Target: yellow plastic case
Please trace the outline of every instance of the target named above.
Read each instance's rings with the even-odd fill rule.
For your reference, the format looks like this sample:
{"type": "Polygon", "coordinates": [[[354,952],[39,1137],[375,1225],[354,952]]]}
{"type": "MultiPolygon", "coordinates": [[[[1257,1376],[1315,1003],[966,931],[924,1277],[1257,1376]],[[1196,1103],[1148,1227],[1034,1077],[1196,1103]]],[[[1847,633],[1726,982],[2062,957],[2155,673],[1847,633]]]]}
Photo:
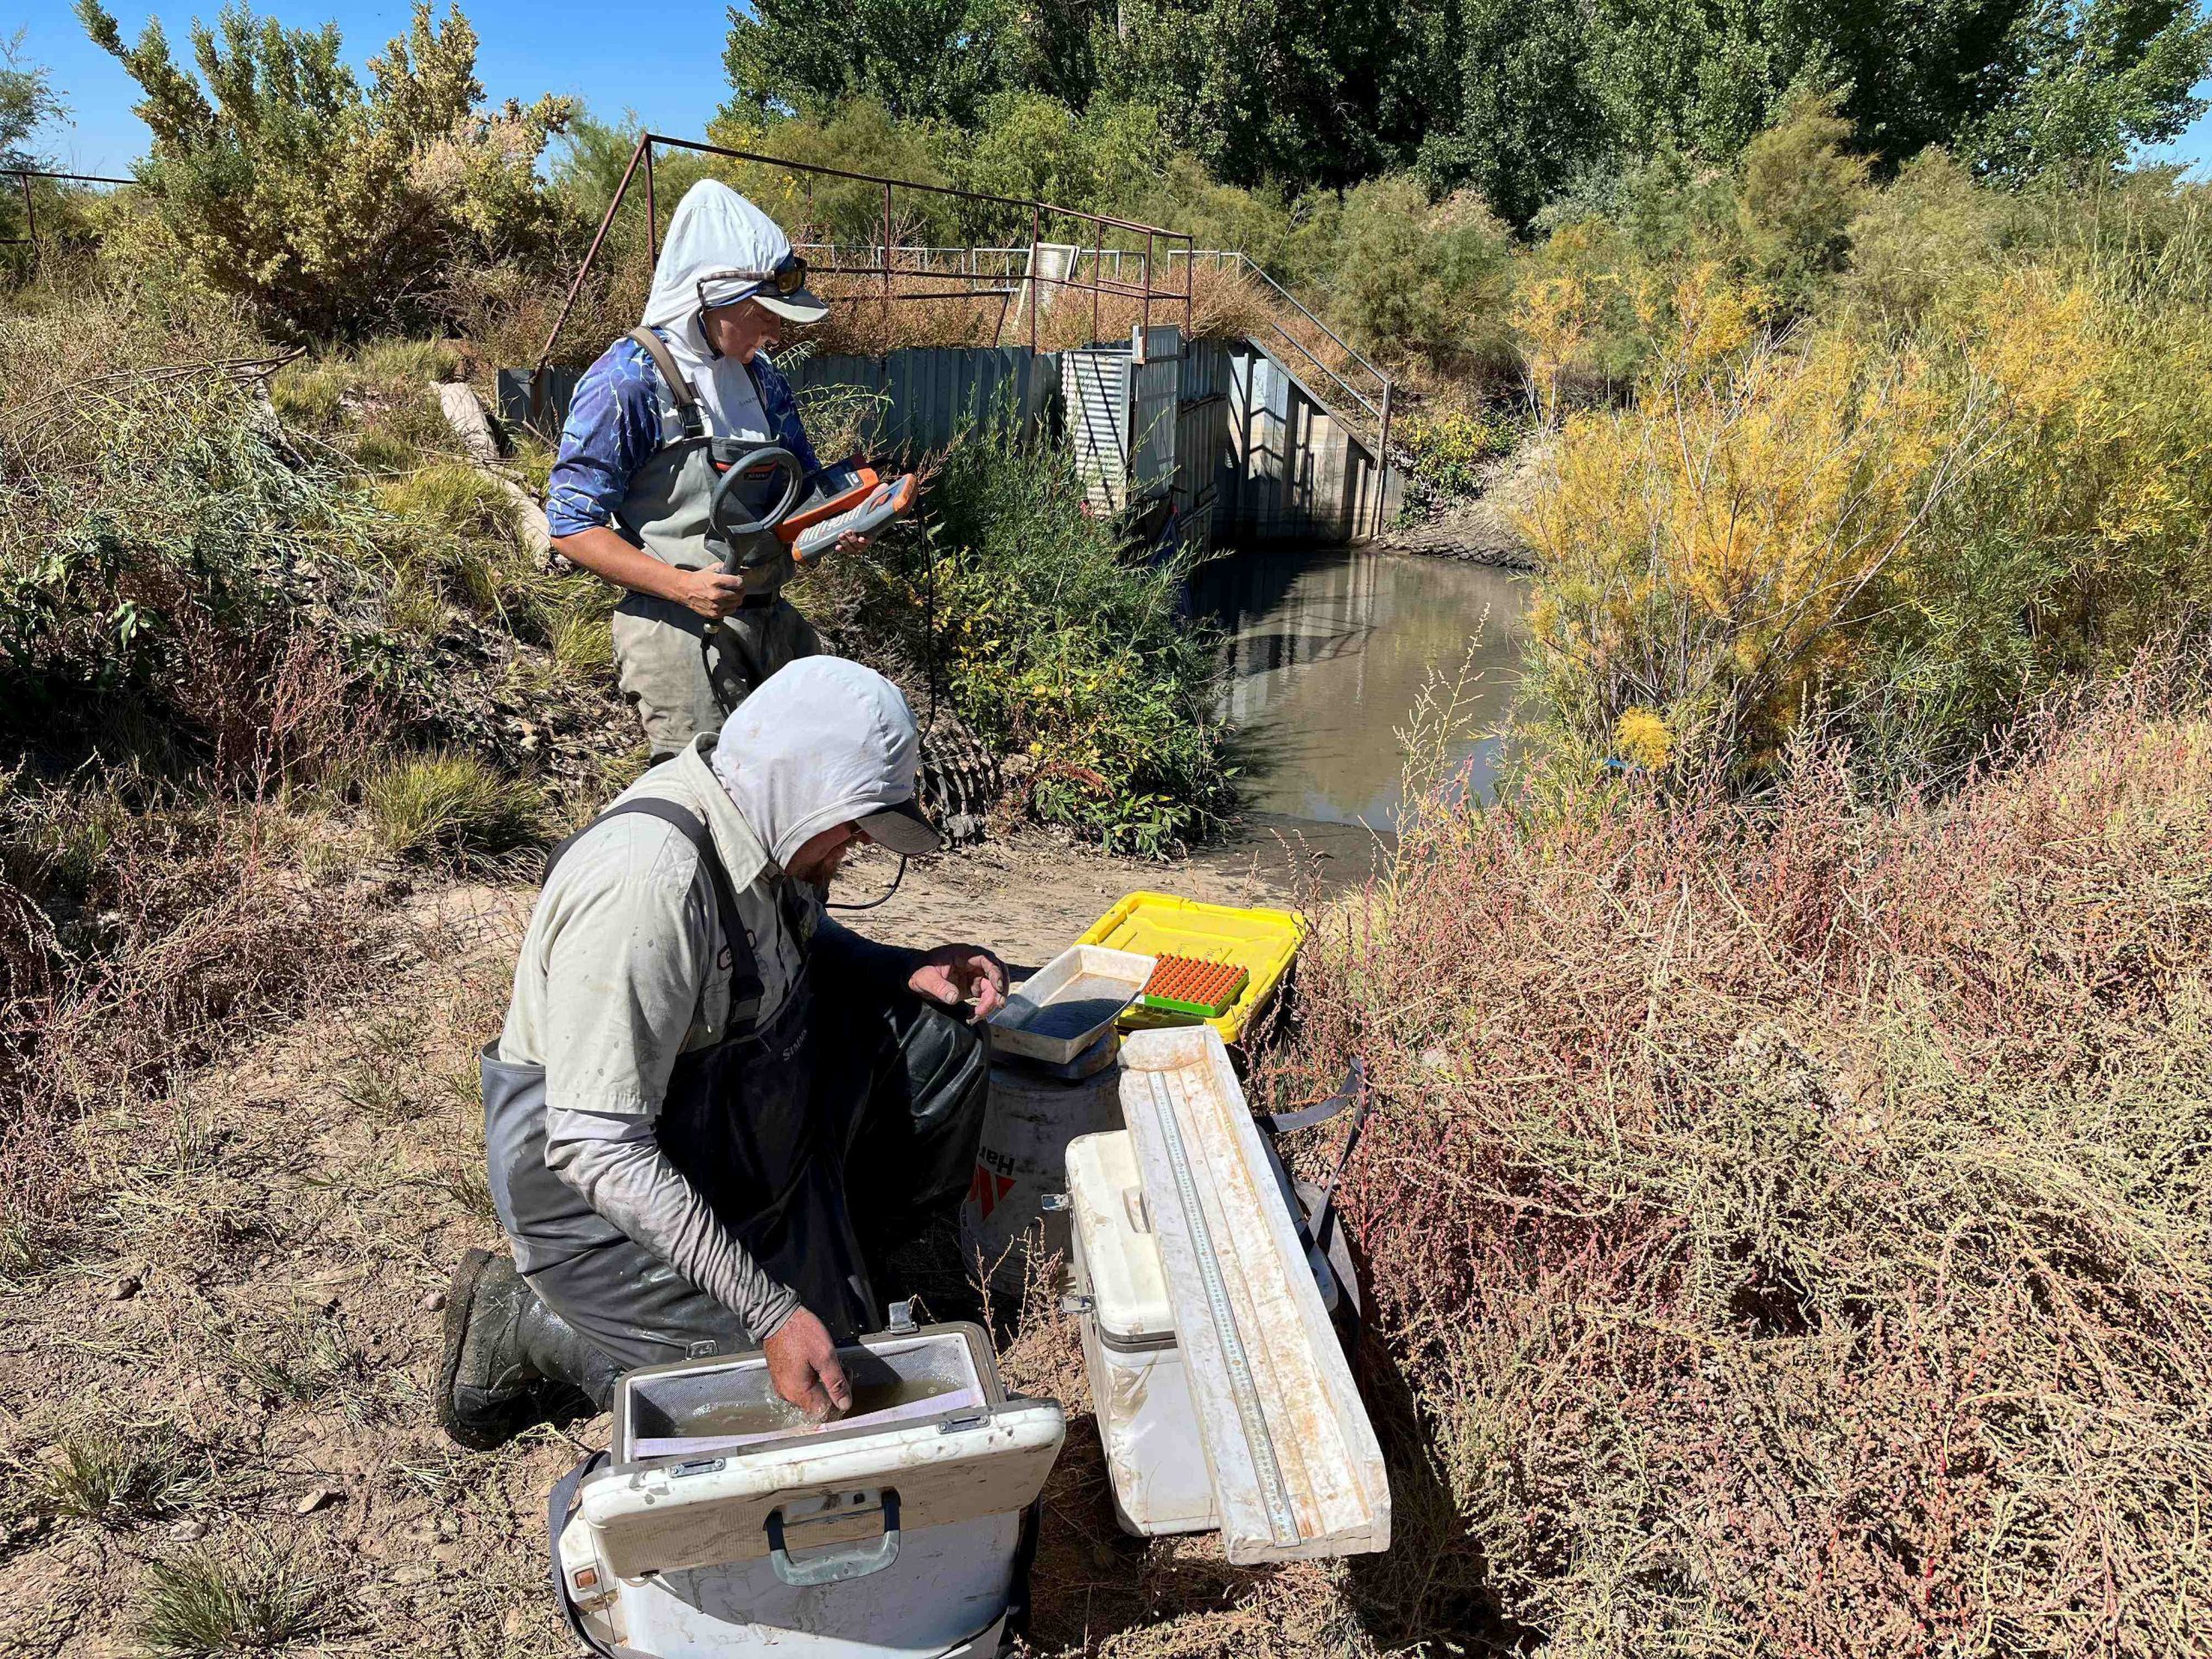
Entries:
{"type": "Polygon", "coordinates": [[[1123,1031],[1202,1023],[1211,1025],[1227,1044],[1237,1043],[1247,1027],[1272,1001],[1295,957],[1308,925],[1302,913],[1288,910],[1215,905],[1141,890],[1127,895],[1096,921],[1077,942],[1148,955],[1178,954],[1231,962],[1246,969],[1250,977],[1234,1003],[1223,1014],[1202,1022],[1185,1015],[1131,1006],[1116,1022],[1123,1031]]]}

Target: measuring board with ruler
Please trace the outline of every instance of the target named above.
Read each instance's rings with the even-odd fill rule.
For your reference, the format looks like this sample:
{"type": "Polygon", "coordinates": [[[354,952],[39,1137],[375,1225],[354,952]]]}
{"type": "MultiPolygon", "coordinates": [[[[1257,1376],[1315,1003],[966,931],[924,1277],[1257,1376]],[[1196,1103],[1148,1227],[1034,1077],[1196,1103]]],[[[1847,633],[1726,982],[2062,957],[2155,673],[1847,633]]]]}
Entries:
{"type": "Polygon", "coordinates": [[[1210,1471],[1229,1561],[1240,1565],[1379,1551],[1389,1543],[1389,1493],[1379,1448],[1220,1037],[1209,1026],[1135,1032],[1123,1043],[1122,1096],[1210,1471]]]}

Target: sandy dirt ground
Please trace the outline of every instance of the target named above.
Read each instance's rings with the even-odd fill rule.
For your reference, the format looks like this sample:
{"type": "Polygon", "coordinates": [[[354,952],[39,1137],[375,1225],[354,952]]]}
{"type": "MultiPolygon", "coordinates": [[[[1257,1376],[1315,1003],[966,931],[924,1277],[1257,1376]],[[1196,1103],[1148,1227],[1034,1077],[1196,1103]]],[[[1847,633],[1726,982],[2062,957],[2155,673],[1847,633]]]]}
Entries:
{"type": "MultiPolygon", "coordinates": [[[[209,1562],[292,1613],[273,1624],[286,1651],[533,1659],[574,1651],[553,1615],[543,1567],[543,1497],[555,1478],[607,1433],[604,1420],[532,1432],[511,1447],[480,1455],[453,1447],[431,1420],[443,1291],[464,1249],[499,1244],[484,1177],[474,1053],[498,1028],[531,889],[522,885],[423,884],[391,920],[369,991],[275,1031],[165,1102],[118,1099],[79,1126],[80,1151],[99,1198],[66,1249],[0,1287],[0,1654],[96,1659],[146,1651],[160,1584],[209,1562]],[[116,1456],[138,1460],[121,1499],[87,1517],[55,1494],[117,1484],[116,1456]]],[[[1366,1648],[1338,1595],[1344,1568],[1234,1571],[1205,1541],[1147,1547],[1114,1527],[1072,1330],[1040,1296],[1006,1351],[1012,1385],[1061,1399],[1071,1416],[1067,1447],[1048,1491],[1033,1638],[1041,1650],[1282,1653],[1366,1648]]],[[[1366,873],[1364,838],[1303,843],[1262,830],[1249,842],[1173,866],[1132,865],[1017,841],[913,869],[889,905],[849,919],[875,938],[919,944],[973,938],[1022,966],[1042,963],[1123,893],[1141,886],[1204,899],[1281,903],[1301,875],[1338,883],[1366,873]]],[[[852,870],[848,898],[880,892],[890,861],[874,855],[852,870]]]]}

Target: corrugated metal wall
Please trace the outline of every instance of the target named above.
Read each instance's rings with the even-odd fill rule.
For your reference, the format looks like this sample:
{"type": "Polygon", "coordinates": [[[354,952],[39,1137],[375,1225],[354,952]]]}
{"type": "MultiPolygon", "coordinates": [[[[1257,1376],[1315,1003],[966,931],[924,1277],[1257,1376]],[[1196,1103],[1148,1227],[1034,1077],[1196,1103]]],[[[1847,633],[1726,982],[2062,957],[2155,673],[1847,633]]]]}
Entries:
{"type": "Polygon", "coordinates": [[[1240,477],[1230,435],[1228,390],[1230,370],[1230,347],[1225,340],[1199,340],[1185,342],[1178,416],[1175,497],[1185,546],[1205,549],[1218,543],[1234,520],[1240,477]]]}
{"type": "Polygon", "coordinates": [[[862,423],[872,452],[909,459],[949,447],[960,434],[988,420],[1007,419],[1026,430],[1046,418],[1058,391],[1061,369],[1057,353],[1033,353],[1025,346],[989,348],[937,348],[902,350],[880,359],[829,354],[810,355],[787,368],[788,378],[799,393],[849,390],[879,404],[878,413],[862,423]]]}
{"type": "MultiPolygon", "coordinates": [[[[1058,391],[1060,367],[1057,353],[1032,353],[1027,347],[905,349],[881,359],[823,353],[796,356],[781,365],[797,392],[848,391],[879,404],[877,413],[862,423],[872,451],[889,456],[910,458],[948,447],[959,434],[987,418],[1007,416],[1031,428],[1047,419],[1058,391]]],[[[501,370],[497,376],[501,418],[512,425],[534,426],[550,437],[557,435],[581,372],[557,368],[546,373],[546,409],[537,423],[529,419],[530,375],[525,370],[501,370]]]]}
{"type": "Polygon", "coordinates": [[[1152,328],[1145,334],[1142,359],[1134,369],[1132,395],[1134,429],[1129,473],[1132,499],[1147,500],[1170,494],[1176,481],[1176,456],[1184,341],[1179,327],[1170,325],[1152,328]]]}
{"type": "Polygon", "coordinates": [[[1118,512],[1128,499],[1131,444],[1128,348],[1117,345],[1060,353],[1063,412],[1068,441],[1079,474],[1085,480],[1087,497],[1096,512],[1118,512]]]}

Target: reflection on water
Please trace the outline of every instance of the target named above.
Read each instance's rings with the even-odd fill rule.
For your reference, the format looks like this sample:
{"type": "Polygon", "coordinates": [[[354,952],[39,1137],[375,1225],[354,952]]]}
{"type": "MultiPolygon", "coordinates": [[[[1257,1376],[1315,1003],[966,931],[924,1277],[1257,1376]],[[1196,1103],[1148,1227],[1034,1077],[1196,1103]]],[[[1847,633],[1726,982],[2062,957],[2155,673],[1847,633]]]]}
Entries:
{"type": "MultiPolygon", "coordinates": [[[[1523,582],[1509,572],[1442,559],[1325,550],[1255,550],[1235,554],[1202,568],[1193,579],[1193,603],[1225,628],[1230,674],[1224,713],[1254,742],[1255,753],[1247,803],[1262,811],[1313,820],[1390,827],[1401,798],[1402,748],[1396,737],[1433,671],[1453,673],[1470,653],[1480,675],[1478,721],[1493,722],[1517,686],[1523,582]]],[[[1497,766],[1495,739],[1465,742],[1453,760],[1470,764],[1472,786],[1486,790],[1497,766]]]]}

